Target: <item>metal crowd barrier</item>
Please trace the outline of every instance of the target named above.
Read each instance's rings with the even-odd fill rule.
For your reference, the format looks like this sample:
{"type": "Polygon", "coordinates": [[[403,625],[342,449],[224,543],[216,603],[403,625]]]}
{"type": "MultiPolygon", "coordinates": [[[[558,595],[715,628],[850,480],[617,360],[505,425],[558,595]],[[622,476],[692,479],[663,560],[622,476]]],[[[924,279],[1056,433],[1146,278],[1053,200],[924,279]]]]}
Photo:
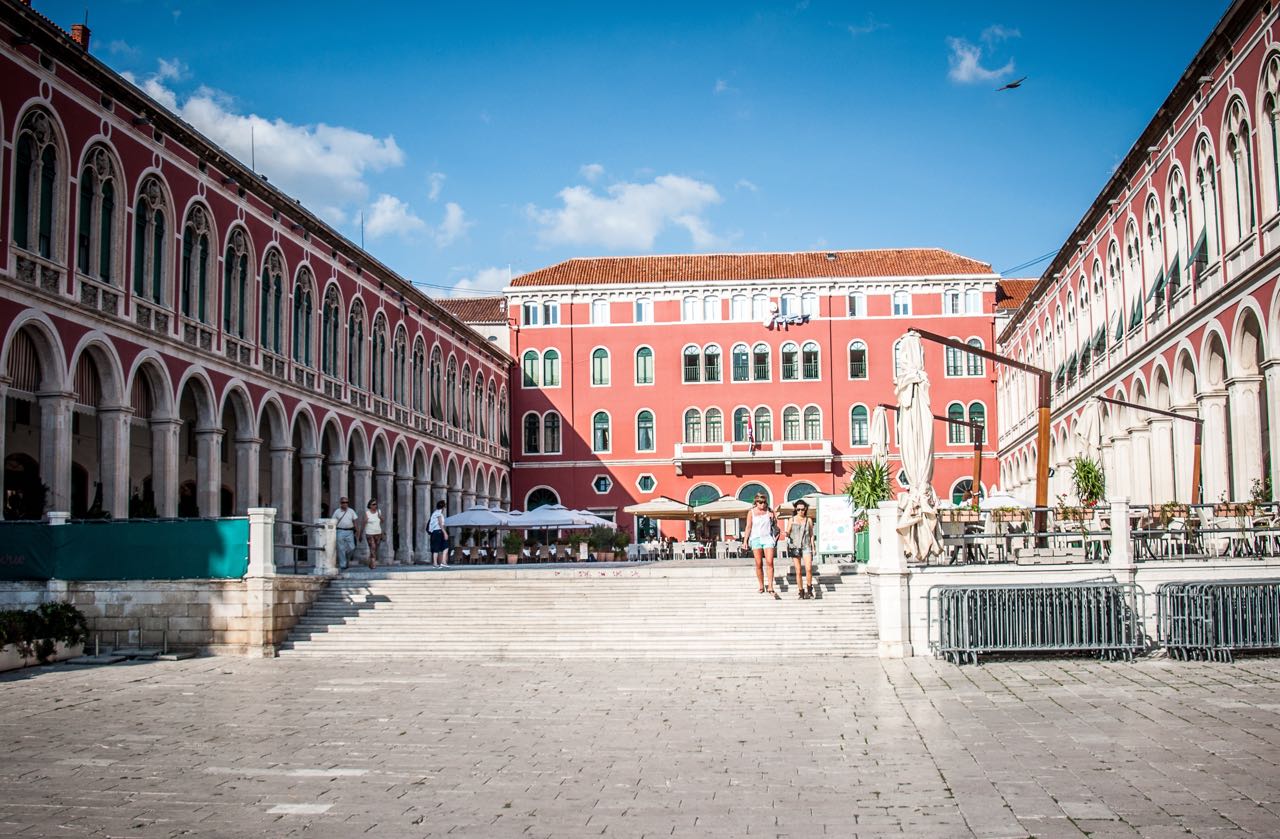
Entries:
{"type": "Polygon", "coordinates": [[[1235,651],[1280,649],[1280,579],[1223,581],[1199,583],[1179,582],[1161,584],[1156,590],[1158,636],[1172,657],[1182,660],[1207,660],[1231,662],[1235,651]]]}
{"type": "Polygon", "coordinates": [[[931,633],[930,645],[936,655],[954,663],[978,663],[979,655],[1007,652],[1085,652],[1108,658],[1131,660],[1144,646],[1141,587],[1108,580],[1058,584],[934,586],[928,593],[928,619],[931,633]]]}

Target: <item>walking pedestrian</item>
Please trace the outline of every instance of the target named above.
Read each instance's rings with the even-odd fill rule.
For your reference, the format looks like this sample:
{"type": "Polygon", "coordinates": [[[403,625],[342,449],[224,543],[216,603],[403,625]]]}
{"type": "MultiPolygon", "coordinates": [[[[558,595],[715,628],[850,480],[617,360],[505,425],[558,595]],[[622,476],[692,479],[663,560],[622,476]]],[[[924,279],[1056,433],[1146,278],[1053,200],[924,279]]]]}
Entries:
{"type": "Polygon", "coordinates": [[[813,520],[808,517],[809,508],[807,502],[800,500],[795,503],[793,515],[786,520],[786,527],[787,550],[794,563],[795,573],[799,599],[812,599],[814,595],[813,590],[813,571],[812,567],[814,539],[813,528],[813,520]]]}
{"type": "Polygon", "coordinates": [[[429,530],[430,549],[432,553],[432,563],[434,567],[448,567],[448,556],[449,544],[448,535],[445,525],[445,512],[446,504],[445,500],[439,500],[429,519],[428,531],[429,530]]]}
{"type": "Polygon", "coordinates": [[[343,570],[347,568],[356,548],[355,533],[356,526],[359,518],[355,511],[349,507],[348,498],[344,496],[339,500],[339,508],[333,516],[337,532],[337,556],[339,569],[343,570]]]}
{"type": "Polygon", "coordinates": [[[376,565],[378,549],[383,540],[382,517],[378,509],[378,503],[376,499],[371,499],[368,503],[362,522],[361,531],[369,548],[368,567],[372,570],[376,565]]]}
{"type": "Polygon", "coordinates": [[[774,560],[779,531],[776,514],[770,509],[763,493],[757,493],[753,500],[753,508],[748,512],[745,529],[754,558],[755,568],[760,593],[768,593],[776,598],[774,587],[774,560]]]}

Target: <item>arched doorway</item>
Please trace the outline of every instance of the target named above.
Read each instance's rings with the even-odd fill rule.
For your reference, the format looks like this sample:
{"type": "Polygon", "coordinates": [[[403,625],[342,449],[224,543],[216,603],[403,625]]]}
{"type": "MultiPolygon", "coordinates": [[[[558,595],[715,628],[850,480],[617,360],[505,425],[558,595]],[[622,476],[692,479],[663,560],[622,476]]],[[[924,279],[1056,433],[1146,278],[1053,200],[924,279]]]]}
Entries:
{"type": "Polygon", "coordinates": [[[547,487],[538,487],[531,491],[526,498],[526,503],[525,507],[526,511],[531,511],[544,506],[554,505],[560,503],[559,497],[555,491],[547,487]]]}
{"type": "Polygon", "coordinates": [[[13,332],[5,351],[5,372],[9,379],[5,394],[3,422],[3,452],[5,456],[4,518],[40,519],[47,510],[69,511],[70,501],[71,400],[64,395],[62,356],[59,346],[42,324],[28,324],[13,332]]]}

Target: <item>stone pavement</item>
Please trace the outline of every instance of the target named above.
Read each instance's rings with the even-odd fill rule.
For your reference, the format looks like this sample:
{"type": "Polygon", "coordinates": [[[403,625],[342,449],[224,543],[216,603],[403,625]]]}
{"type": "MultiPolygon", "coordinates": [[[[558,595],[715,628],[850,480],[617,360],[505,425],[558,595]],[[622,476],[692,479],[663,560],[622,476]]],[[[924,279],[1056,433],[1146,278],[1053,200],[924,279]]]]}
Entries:
{"type": "Polygon", "coordinates": [[[905,662],[864,659],[770,663],[629,661],[517,662],[266,660],[206,658],[90,669],[59,666],[0,676],[0,836],[224,837],[639,836],[1208,837],[1280,836],[1280,659],[1247,659],[1232,666],[1150,659],[1129,665],[1076,660],[1000,662],[962,669],[924,658],[905,662]]]}

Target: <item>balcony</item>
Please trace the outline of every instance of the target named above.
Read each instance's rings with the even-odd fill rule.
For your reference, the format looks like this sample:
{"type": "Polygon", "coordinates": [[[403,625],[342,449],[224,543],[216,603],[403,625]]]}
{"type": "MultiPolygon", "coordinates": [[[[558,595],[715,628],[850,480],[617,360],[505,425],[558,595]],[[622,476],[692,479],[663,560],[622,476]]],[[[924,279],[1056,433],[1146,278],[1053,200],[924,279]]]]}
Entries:
{"type": "Polygon", "coordinates": [[[700,443],[679,443],[675,444],[674,463],[678,475],[683,475],[685,464],[723,463],[725,474],[731,474],[734,462],[763,462],[772,461],[775,473],[781,474],[784,462],[822,460],[824,471],[830,472],[832,468],[832,445],[830,440],[773,440],[752,445],[745,442],[700,443]]]}

